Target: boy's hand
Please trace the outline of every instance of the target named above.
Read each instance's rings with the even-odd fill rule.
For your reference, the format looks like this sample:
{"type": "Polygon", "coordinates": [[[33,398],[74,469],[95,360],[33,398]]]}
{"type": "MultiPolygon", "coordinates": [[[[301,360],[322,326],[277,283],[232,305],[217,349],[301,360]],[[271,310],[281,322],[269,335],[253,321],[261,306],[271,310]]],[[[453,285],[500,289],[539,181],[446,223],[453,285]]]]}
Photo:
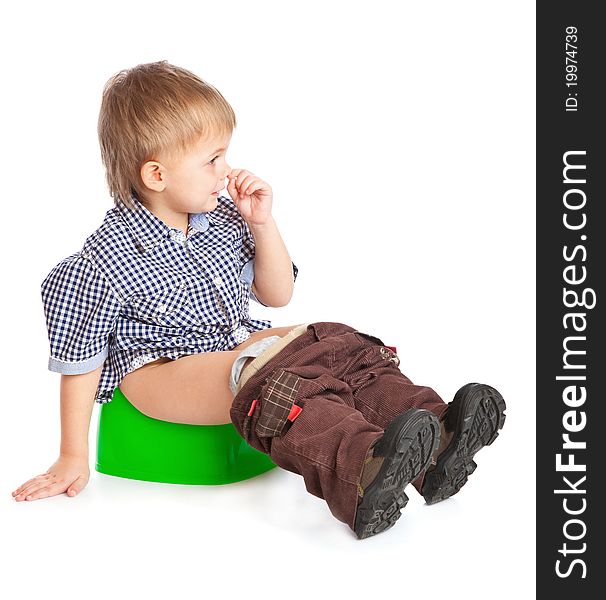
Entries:
{"type": "Polygon", "coordinates": [[[271,217],[271,213],[273,194],[271,187],[265,182],[248,171],[243,169],[232,169],[231,173],[227,175],[229,182],[227,189],[239,212],[248,225],[265,225],[271,217]]]}
{"type": "Polygon", "coordinates": [[[87,485],[90,475],[88,458],[83,458],[60,456],[58,460],[51,466],[45,474],[38,475],[23,484],[11,493],[16,501],[40,499],[60,494],[66,491],[68,496],[75,496],[87,485]]]}

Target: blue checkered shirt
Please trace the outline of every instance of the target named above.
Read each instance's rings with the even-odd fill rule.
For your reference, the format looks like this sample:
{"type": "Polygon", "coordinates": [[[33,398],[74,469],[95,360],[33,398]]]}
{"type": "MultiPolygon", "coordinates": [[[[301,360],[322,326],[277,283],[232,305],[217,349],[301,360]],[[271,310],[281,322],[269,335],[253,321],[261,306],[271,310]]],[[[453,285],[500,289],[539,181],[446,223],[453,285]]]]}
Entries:
{"type": "MultiPolygon", "coordinates": [[[[65,374],[89,373],[104,364],[94,400],[101,404],[111,401],[114,390],[126,374],[161,357],[174,359],[202,352],[230,350],[250,337],[250,333],[272,327],[270,321],[249,318],[249,297],[262,304],[252,291],[255,249],[253,235],[231,199],[221,195],[213,212],[190,214],[187,233],[167,225],[147,209],[133,196],[134,210],[121,203],[107,212],[102,225],[87,238],[81,250],[59,262],[41,283],[41,291],[50,345],[49,370],[65,374]]],[[[298,269],[293,263],[293,276],[296,281],[298,269]]]]}

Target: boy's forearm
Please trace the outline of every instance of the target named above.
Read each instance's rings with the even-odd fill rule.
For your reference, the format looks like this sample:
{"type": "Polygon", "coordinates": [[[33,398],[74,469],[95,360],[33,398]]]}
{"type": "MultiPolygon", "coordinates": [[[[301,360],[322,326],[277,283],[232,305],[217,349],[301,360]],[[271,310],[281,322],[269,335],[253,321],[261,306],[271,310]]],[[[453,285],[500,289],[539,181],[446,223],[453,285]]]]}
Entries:
{"type": "Polygon", "coordinates": [[[102,365],[94,371],[79,375],[61,375],[60,399],[61,437],[60,454],[68,456],[88,457],[88,439],[90,423],[95,394],[102,370],[102,365]]]}
{"type": "Polygon", "coordinates": [[[255,241],[255,262],[254,293],[265,305],[274,307],[285,306],[291,300],[293,289],[293,275],[292,262],[273,217],[263,226],[249,226],[255,241]]]}

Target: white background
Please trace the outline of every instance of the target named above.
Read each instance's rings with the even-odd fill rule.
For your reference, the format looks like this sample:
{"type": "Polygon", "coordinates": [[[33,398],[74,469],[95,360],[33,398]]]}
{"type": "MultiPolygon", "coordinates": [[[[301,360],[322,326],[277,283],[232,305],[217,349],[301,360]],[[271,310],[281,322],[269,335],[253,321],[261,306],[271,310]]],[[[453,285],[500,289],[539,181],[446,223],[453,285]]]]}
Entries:
{"type": "Polygon", "coordinates": [[[18,597],[107,598],[223,595],[253,598],[287,594],[289,598],[374,597],[392,596],[459,599],[527,597],[534,595],[535,520],[534,133],[534,5],[528,2],[254,2],[117,2],[32,2],[3,8],[2,141],[2,340],[1,497],[0,522],[4,561],[0,590],[18,597]],[[301,477],[279,469],[238,484],[213,487],[158,484],[111,477],[93,471],[99,404],[94,409],[90,436],[92,480],[79,496],[15,503],[10,492],[54,463],[59,449],[59,375],[47,371],[48,345],[39,285],[56,262],[78,250],[112,206],[100,159],[96,127],[103,83],[118,70],[162,59],[189,69],[217,87],[232,105],[239,120],[228,155],[231,166],[249,169],[274,187],[274,216],[300,273],[292,303],[278,310],[251,303],[251,314],[279,326],[316,321],[341,321],[398,346],[402,369],[414,382],[434,387],[447,402],[466,381],[489,382],[502,392],[508,404],[506,427],[496,442],[477,456],[478,469],[457,497],[429,507],[414,490],[400,520],[387,532],[362,541],[331,515],[325,502],[307,493],[301,477]]]}

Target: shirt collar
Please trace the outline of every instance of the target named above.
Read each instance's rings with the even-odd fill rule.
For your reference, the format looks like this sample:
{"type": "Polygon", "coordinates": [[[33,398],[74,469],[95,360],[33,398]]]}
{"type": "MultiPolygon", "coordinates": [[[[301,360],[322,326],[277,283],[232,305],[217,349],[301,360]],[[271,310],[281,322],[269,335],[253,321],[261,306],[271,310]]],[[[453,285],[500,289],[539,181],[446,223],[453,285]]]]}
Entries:
{"type": "MultiPolygon", "coordinates": [[[[145,207],[133,193],[131,200],[133,204],[133,208],[128,207],[119,199],[117,203],[117,207],[121,217],[136,238],[138,247],[141,252],[145,252],[150,250],[158,244],[163,238],[168,237],[172,228],[165,223],[145,207]]],[[[213,216],[209,213],[194,213],[189,215],[189,226],[193,228],[196,232],[205,232],[210,226],[210,224],[215,224],[213,216]]]]}

